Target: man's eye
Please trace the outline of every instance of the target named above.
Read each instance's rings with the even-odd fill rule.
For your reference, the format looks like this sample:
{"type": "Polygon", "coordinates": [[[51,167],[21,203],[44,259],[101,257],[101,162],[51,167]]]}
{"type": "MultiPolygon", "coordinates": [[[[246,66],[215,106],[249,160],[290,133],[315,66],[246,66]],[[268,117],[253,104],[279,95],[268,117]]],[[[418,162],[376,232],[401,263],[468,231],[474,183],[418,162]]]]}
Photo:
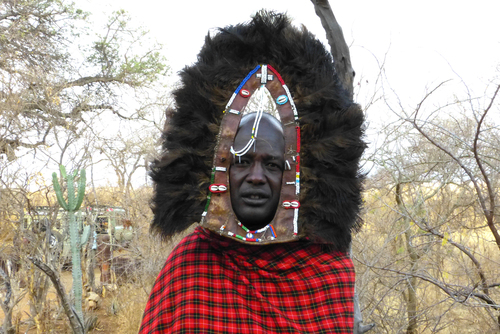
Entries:
{"type": "Polygon", "coordinates": [[[270,162],[268,163],[267,164],[268,168],[276,169],[280,169],[281,171],[282,167],[282,166],[276,163],[270,162]]]}
{"type": "Polygon", "coordinates": [[[240,159],[236,158],[234,161],[234,164],[237,165],[248,165],[250,162],[249,163],[248,159],[240,159]]]}

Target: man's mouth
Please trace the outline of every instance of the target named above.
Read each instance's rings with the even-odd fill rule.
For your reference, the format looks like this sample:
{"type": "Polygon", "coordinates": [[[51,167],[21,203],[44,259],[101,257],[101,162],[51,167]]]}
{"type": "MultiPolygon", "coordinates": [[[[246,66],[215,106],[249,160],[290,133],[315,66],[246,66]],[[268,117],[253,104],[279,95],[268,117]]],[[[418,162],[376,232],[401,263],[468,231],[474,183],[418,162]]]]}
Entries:
{"type": "Polygon", "coordinates": [[[242,196],[242,201],[248,205],[255,206],[259,206],[264,204],[268,201],[269,197],[267,194],[261,193],[244,193],[242,196]]]}
{"type": "Polygon", "coordinates": [[[260,195],[255,194],[253,195],[246,196],[247,198],[254,199],[260,199],[264,198],[264,197],[260,195]]]}

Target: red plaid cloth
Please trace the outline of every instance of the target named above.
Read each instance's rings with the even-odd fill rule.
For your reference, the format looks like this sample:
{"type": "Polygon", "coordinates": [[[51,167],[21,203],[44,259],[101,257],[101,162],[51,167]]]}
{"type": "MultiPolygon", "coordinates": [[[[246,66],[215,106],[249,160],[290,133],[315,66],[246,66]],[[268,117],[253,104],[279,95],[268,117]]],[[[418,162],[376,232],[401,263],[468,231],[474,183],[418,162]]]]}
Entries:
{"type": "Polygon", "coordinates": [[[147,304],[140,330],[141,334],[163,333],[353,333],[353,302],[355,275],[351,259],[344,253],[326,253],[317,245],[303,241],[263,246],[246,245],[199,227],[175,248],[158,277],[147,304]]]}

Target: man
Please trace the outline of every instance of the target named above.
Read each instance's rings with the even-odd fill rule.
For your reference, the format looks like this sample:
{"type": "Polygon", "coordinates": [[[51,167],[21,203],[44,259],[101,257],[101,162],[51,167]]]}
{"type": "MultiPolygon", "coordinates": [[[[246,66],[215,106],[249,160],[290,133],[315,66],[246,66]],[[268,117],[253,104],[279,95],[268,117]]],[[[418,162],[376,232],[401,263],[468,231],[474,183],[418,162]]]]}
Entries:
{"type": "Polygon", "coordinates": [[[153,229],[168,237],[201,220],[201,224],[174,249],[157,279],[144,314],[140,333],[353,333],[354,268],[347,252],[351,230],[359,225],[361,178],[358,173],[359,159],[365,145],[361,140],[363,117],[361,110],[346,95],[338,83],[331,58],[322,45],[308,31],[295,29],[284,15],[260,12],[248,24],[227,27],[214,37],[208,37],[195,65],[187,68],[180,74],[184,85],[175,92],[176,111],[172,111],[164,135],[164,154],[154,164],[152,173],[155,186],[153,229]],[[266,90],[277,109],[280,121],[266,113],[271,109],[266,103],[266,90]],[[257,111],[244,116],[250,99],[258,100],[257,111]]]}
{"type": "MultiPolygon", "coordinates": [[[[268,114],[264,114],[260,126],[260,134],[255,141],[255,148],[242,157],[234,160],[229,173],[230,194],[232,207],[239,221],[250,230],[257,230],[264,227],[270,223],[274,217],[280,197],[283,170],[285,166],[284,156],[285,142],[280,122],[268,114]]],[[[235,148],[243,148],[250,137],[256,114],[250,114],[242,119],[234,141],[235,148]]]]}

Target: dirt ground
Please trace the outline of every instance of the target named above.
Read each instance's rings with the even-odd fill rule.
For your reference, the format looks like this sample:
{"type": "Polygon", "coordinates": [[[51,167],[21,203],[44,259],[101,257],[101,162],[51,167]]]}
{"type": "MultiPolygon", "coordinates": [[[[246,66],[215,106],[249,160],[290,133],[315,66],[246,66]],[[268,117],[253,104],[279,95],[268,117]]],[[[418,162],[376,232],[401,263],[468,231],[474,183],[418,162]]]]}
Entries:
{"type": "MultiPolygon", "coordinates": [[[[93,316],[97,316],[97,324],[95,329],[90,333],[137,333],[140,323],[147,298],[147,291],[135,291],[137,287],[123,285],[115,289],[111,286],[100,291],[101,299],[99,306],[96,310],[86,312],[86,317],[93,316]]],[[[47,328],[42,332],[47,333],[71,333],[68,320],[60,305],[59,301],[54,288],[51,283],[47,298],[49,307],[48,313],[47,328]]],[[[17,328],[19,333],[37,333],[35,326],[30,326],[33,322],[29,321],[30,317],[29,298],[26,295],[15,308],[13,314],[13,323],[17,328]]],[[[67,293],[70,291],[72,284],[72,278],[71,271],[62,271],[61,276],[61,280],[67,293]]],[[[96,285],[99,286],[100,278],[100,271],[96,268],[95,275],[96,285]]],[[[0,309],[0,324],[2,324],[4,316],[2,309],[0,309]]]]}

